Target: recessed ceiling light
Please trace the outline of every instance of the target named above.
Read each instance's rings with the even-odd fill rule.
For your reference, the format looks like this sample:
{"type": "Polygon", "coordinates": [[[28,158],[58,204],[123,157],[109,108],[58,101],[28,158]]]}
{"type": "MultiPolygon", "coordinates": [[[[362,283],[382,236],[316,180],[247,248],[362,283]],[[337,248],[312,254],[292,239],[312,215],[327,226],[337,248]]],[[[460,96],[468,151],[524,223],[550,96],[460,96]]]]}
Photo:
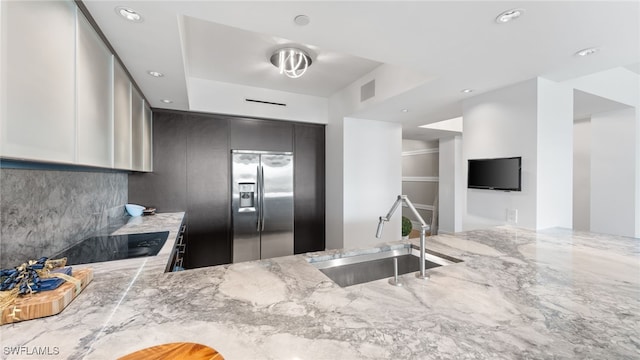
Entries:
{"type": "Polygon", "coordinates": [[[150,76],[157,77],[163,77],[164,75],[165,74],[155,71],[147,71],[147,72],[150,76]]]}
{"type": "Polygon", "coordinates": [[[294,23],[300,26],[305,26],[309,24],[310,22],[310,18],[306,15],[299,15],[294,18],[294,23]]]}
{"type": "Polygon", "coordinates": [[[472,93],[473,91],[473,89],[464,89],[460,91],[463,93],[472,93]]]}
{"type": "Polygon", "coordinates": [[[583,57],[587,56],[592,55],[598,52],[600,50],[597,48],[585,48],[575,53],[575,55],[583,57]]]}
{"type": "Polygon", "coordinates": [[[125,7],[120,6],[115,8],[116,13],[128,20],[134,22],[142,22],[143,20],[142,16],[135,11],[135,10],[125,7]]]}
{"type": "Polygon", "coordinates": [[[409,111],[409,110],[405,108],[406,109],[402,109],[401,112],[406,113],[410,112],[409,111]]]}
{"type": "Polygon", "coordinates": [[[160,101],[163,103],[168,104],[173,103],[173,101],[168,99],[161,99],[160,101]]]}
{"type": "Polygon", "coordinates": [[[496,17],[495,21],[499,24],[501,24],[509,22],[518,18],[524,13],[524,9],[510,9],[512,10],[507,10],[501,13],[496,17]]]}

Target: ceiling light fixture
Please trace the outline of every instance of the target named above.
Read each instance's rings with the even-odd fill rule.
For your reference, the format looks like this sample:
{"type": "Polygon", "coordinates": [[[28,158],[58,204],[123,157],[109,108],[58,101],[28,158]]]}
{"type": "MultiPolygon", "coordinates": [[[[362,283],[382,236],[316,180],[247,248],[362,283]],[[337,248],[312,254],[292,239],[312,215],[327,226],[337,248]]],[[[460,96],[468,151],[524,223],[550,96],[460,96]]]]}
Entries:
{"type": "Polygon", "coordinates": [[[499,14],[495,19],[496,23],[501,24],[509,22],[518,18],[524,13],[524,9],[510,9],[512,10],[507,10],[499,14]]]}
{"type": "Polygon", "coordinates": [[[173,103],[173,101],[168,99],[161,99],[160,101],[163,103],[168,104],[173,103]]]}
{"type": "Polygon", "coordinates": [[[472,93],[473,91],[473,89],[464,89],[460,91],[463,93],[472,93]]]}
{"type": "Polygon", "coordinates": [[[405,108],[406,109],[402,109],[401,112],[406,113],[410,112],[409,111],[409,110],[405,108]]]}
{"type": "Polygon", "coordinates": [[[127,20],[134,22],[142,22],[143,20],[142,16],[134,10],[126,7],[125,7],[120,6],[115,8],[116,13],[118,14],[127,20]]]}
{"type": "Polygon", "coordinates": [[[296,48],[289,47],[276,50],[270,58],[270,62],[279,69],[280,73],[292,78],[299,78],[304,74],[312,62],[311,57],[303,50],[296,48]]]}
{"type": "Polygon", "coordinates": [[[147,71],[147,72],[150,76],[157,77],[163,77],[164,75],[165,74],[155,71],[147,71]]]}
{"type": "Polygon", "coordinates": [[[592,55],[598,52],[600,50],[597,48],[593,47],[591,48],[586,48],[579,51],[575,53],[575,55],[583,57],[587,56],[592,55]]]}

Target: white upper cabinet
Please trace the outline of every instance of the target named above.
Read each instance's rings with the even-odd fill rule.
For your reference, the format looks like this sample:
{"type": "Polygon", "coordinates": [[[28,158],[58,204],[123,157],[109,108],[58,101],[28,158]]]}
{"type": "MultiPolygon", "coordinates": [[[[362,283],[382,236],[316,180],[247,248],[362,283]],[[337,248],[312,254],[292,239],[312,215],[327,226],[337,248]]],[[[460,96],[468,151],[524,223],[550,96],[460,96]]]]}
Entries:
{"type": "Polygon", "coordinates": [[[114,167],[118,169],[132,169],[132,125],[131,116],[132,112],[131,89],[131,84],[124,70],[117,61],[115,62],[114,71],[114,167]]]}
{"type": "Polygon", "coordinates": [[[75,159],[75,53],[76,5],[70,1],[1,1],[2,28],[1,71],[0,156],[8,158],[67,163],[73,163],[75,159]]]}
{"type": "Polygon", "coordinates": [[[77,47],[76,55],[77,63],[76,73],[77,89],[77,164],[105,167],[113,167],[113,56],[85,17],[79,11],[78,16],[77,47]]]}
{"type": "Polygon", "coordinates": [[[137,90],[132,89],[132,170],[149,172],[152,171],[152,111],[146,102],[137,90]]]}
{"type": "Polygon", "coordinates": [[[150,107],[145,103],[144,111],[143,132],[143,171],[149,172],[153,171],[153,147],[152,140],[153,142],[152,112],[150,107]]]}
{"type": "Polygon", "coordinates": [[[151,112],[142,96],[132,84],[127,73],[73,0],[51,1],[0,1],[0,157],[6,159],[27,160],[39,162],[69,164],[126,170],[151,171],[151,112]]]}
{"type": "Polygon", "coordinates": [[[144,100],[137,90],[132,87],[131,94],[131,109],[132,137],[132,169],[138,171],[143,171],[143,152],[144,142],[143,138],[144,130],[144,100]]]}

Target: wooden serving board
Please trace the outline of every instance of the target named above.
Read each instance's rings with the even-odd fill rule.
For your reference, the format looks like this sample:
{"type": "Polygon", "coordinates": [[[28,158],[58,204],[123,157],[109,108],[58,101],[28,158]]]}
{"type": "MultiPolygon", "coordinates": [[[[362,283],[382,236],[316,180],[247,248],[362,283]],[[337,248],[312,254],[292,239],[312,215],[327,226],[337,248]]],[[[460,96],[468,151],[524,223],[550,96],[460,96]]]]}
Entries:
{"type": "MultiPolygon", "coordinates": [[[[65,282],[56,289],[18,297],[13,305],[9,306],[3,310],[0,319],[0,325],[39,318],[58,314],[77,296],[75,284],[65,282]]],[[[93,280],[93,270],[90,269],[73,270],[73,277],[81,280],[81,291],[93,280]]]]}
{"type": "Polygon", "coordinates": [[[201,360],[224,360],[224,358],[214,349],[201,344],[182,342],[178,342],[159,345],[143,349],[119,358],[117,360],[156,360],[169,359],[174,360],[178,359],[201,360]]]}

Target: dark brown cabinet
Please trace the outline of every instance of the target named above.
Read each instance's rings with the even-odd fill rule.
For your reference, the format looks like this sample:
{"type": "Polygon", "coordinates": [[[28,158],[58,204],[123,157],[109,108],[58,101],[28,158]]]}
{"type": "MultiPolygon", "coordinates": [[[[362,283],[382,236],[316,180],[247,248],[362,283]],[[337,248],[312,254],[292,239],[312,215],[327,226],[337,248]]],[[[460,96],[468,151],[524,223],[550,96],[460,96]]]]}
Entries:
{"type": "Polygon", "coordinates": [[[187,211],[187,164],[186,160],[187,148],[187,127],[185,126],[184,115],[180,113],[159,112],[154,114],[153,123],[153,154],[154,164],[152,173],[130,173],[129,178],[129,202],[154,207],[160,212],[187,211]]]}
{"type": "Polygon", "coordinates": [[[188,244],[185,259],[185,267],[190,268],[230,263],[231,259],[231,243],[229,229],[229,215],[230,202],[228,191],[230,187],[228,139],[228,122],[224,119],[213,119],[207,116],[187,115],[185,119],[185,126],[187,130],[187,184],[188,244]]]}
{"type": "Polygon", "coordinates": [[[237,118],[233,118],[229,120],[230,126],[230,143],[231,149],[240,150],[272,151],[293,152],[293,124],[289,122],[279,121],[237,118]]]}
{"type": "Polygon", "coordinates": [[[132,173],[129,177],[129,202],[156,207],[158,212],[186,211],[186,231],[185,235],[186,251],[184,262],[185,269],[229,263],[232,259],[232,245],[230,195],[230,154],[232,149],[270,151],[294,151],[294,253],[301,253],[325,249],[324,224],[324,165],[324,125],[319,125],[243,118],[162,110],[155,110],[153,116],[153,149],[154,173],[132,173]]]}
{"type": "Polygon", "coordinates": [[[294,124],[294,131],[294,230],[294,253],[297,254],[314,251],[320,251],[325,249],[325,134],[325,127],[321,125],[312,125],[294,124]]]}
{"type": "Polygon", "coordinates": [[[155,111],[154,116],[153,132],[154,140],[154,173],[132,173],[129,177],[129,202],[155,207],[158,212],[185,211],[187,230],[185,236],[186,249],[184,259],[184,268],[192,268],[229,263],[231,258],[231,245],[229,235],[229,199],[228,195],[229,183],[228,121],[224,119],[216,119],[203,115],[166,111],[155,111]]]}

